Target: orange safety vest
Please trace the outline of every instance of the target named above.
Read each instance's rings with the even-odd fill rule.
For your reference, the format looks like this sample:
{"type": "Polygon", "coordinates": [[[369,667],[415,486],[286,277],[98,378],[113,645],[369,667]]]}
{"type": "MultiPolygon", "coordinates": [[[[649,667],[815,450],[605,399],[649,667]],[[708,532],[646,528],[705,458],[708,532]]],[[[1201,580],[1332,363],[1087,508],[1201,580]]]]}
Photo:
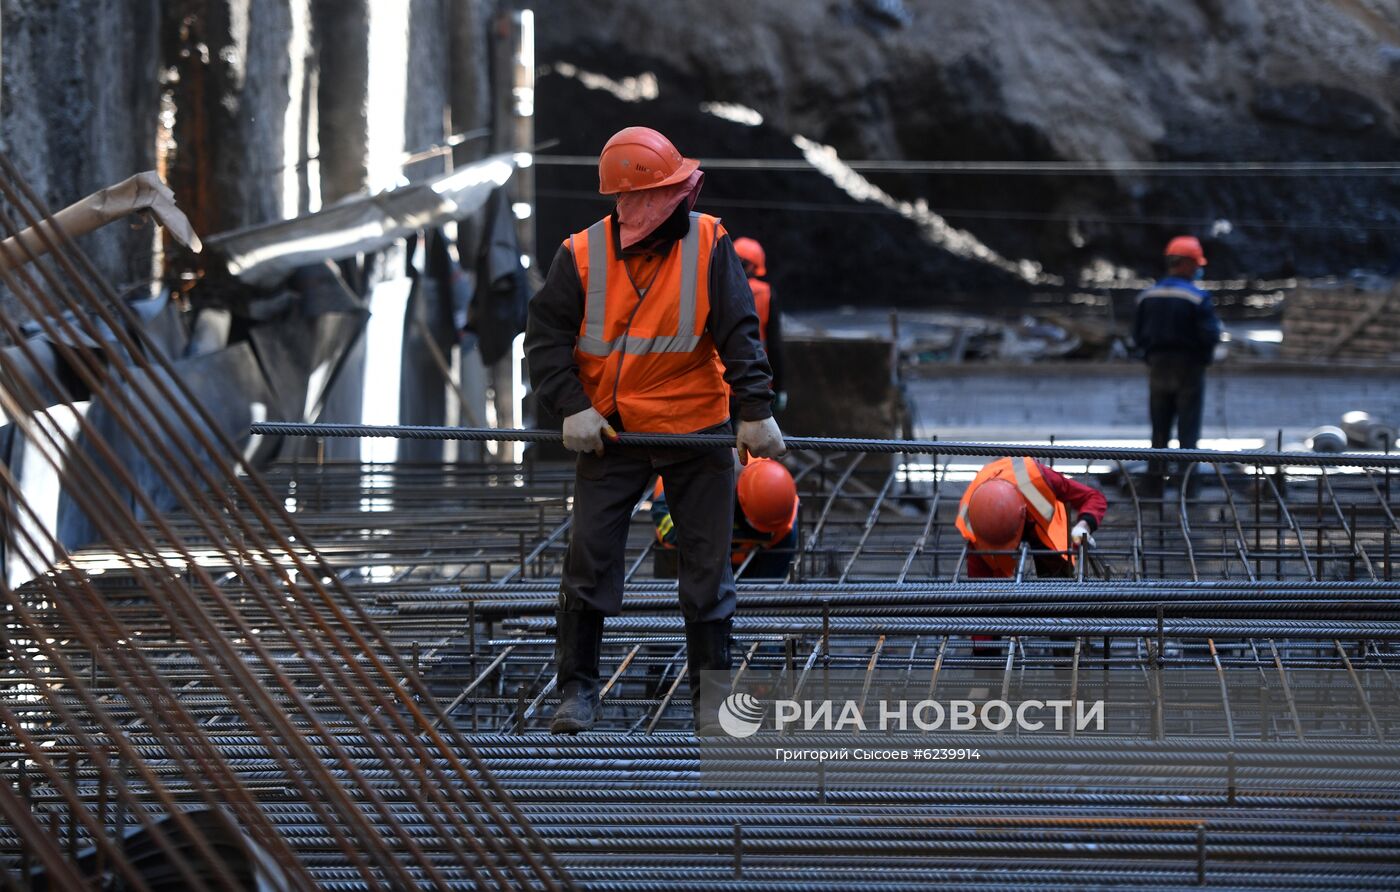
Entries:
{"type": "MultiPolygon", "coordinates": [[[[956,527],[974,551],[982,551],[989,546],[979,542],[968,518],[968,509],[973,493],[984,483],[993,479],[1004,478],[1014,483],[1027,506],[1027,516],[1033,523],[1035,535],[1042,545],[1050,550],[1063,551],[1068,548],[1069,538],[1068,511],[1056,496],[1041,472],[1038,463],[1031,459],[1022,457],[1010,457],[999,459],[984,466],[966,490],[961,500],[956,521],[956,527]]],[[[1012,576],[1015,572],[1018,558],[1013,555],[982,554],[978,556],[1001,575],[1012,576]]]]}
{"type": "Polygon", "coordinates": [[[769,284],[760,279],[749,278],[749,284],[754,300],[760,327],[760,338],[765,344],[767,339],[767,327],[770,315],[771,295],[771,288],[769,284]]]}
{"type": "Polygon", "coordinates": [[[626,429],[639,432],[692,433],[724,422],[730,416],[722,364],[707,325],[710,307],[709,286],[710,261],[715,241],[724,232],[717,217],[691,212],[689,232],[663,257],[651,284],[638,291],[615,244],[611,218],[605,218],[567,240],[585,293],[585,310],[574,352],[583,386],[595,409],[605,417],[618,413],[626,429]]]}

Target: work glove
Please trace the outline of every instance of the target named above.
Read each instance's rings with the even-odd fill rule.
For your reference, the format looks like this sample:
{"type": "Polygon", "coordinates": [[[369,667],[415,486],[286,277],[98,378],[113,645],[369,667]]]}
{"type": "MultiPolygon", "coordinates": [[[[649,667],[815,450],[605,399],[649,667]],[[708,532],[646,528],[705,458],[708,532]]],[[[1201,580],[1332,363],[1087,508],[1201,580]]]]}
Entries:
{"type": "Polygon", "coordinates": [[[566,448],[575,452],[591,452],[600,457],[604,454],[603,435],[615,440],[618,435],[602,415],[591,406],[585,410],[566,417],[563,423],[563,441],[566,448]]]}
{"type": "Polygon", "coordinates": [[[1076,548],[1083,543],[1087,543],[1088,547],[1092,548],[1096,547],[1096,543],[1091,534],[1092,530],[1087,520],[1080,520],[1073,528],[1071,532],[1071,541],[1076,548]]]}
{"type": "Polygon", "coordinates": [[[750,455],[767,458],[776,458],[784,454],[786,450],[782,434],[775,420],[771,417],[758,421],[740,421],[736,438],[741,464],[747,464],[750,455]]]}

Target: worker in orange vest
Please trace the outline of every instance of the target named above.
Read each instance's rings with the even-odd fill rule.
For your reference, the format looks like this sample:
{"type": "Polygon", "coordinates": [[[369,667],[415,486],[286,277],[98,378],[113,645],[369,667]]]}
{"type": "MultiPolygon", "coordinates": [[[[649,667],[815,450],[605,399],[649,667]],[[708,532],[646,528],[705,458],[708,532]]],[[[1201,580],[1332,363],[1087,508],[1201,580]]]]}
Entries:
{"type": "MultiPolygon", "coordinates": [[[[736,573],[743,567],[743,578],[748,579],[780,580],[786,577],[797,549],[797,525],[800,503],[794,478],[784,465],[772,459],[752,459],[738,475],[732,537],[731,564],[736,573]]],[[[677,535],[662,481],[658,479],[653,495],[651,512],[661,556],[669,557],[677,546],[677,535]]],[[[666,561],[666,576],[674,575],[669,569],[671,561],[666,561]]]]}
{"type": "MultiPolygon", "coordinates": [[[[1107,500],[1099,490],[1075,481],[1028,457],[997,458],[983,467],[965,491],[959,505],[955,526],[968,544],[967,575],[971,578],[1014,578],[1020,561],[1019,548],[1027,540],[1038,578],[1072,577],[1074,560],[1066,553],[1082,544],[1094,545],[1093,535],[1107,511],[1107,500]],[[1072,528],[1068,522],[1071,509],[1078,515],[1072,528]]],[[[996,636],[972,635],[974,656],[992,656],[995,646],[986,644],[996,636]]]]}
{"type": "Polygon", "coordinates": [[[757,240],[747,237],[741,237],[734,240],[734,247],[742,262],[753,295],[760,324],[760,336],[765,346],[772,370],[775,396],[775,410],[781,412],[786,408],[787,396],[784,386],[783,344],[780,309],[774,298],[771,286],[764,278],[767,274],[765,250],[757,240]]]}
{"type": "Polygon", "coordinates": [[[1064,577],[1072,575],[1073,562],[1065,553],[1084,542],[1093,545],[1092,534],[1102,521],[1108,505],[1101,491],[1073,480],[1028,457],[1000,458],[984,466],[962,496],[955,525],[969,545],[967,569],[970,578],[1009,577],[1015,576],[1021,543],[1028,540],[1038,577],[1064,577]],[[1071,510],[1077,515],[1072,528],[1068,517],[1071,510]]]}
{"type": "Polygon", "coordinates": [[[772,416],[771,370],[760,339],[755,306],[739,260],[719,219],[693,210],[704,178],[697,161],[683,157],[659,131],[631,126],[610,137],[599,157],[600,194],[617,197],[612,213],[564,241],[554,257],[544,285],[530,302],[525,348],[533,390],[545,407],[564,417],[563,442],[578,455],[570,542],[563,566],[556,624],[556,678],[562,700],[550,724],[553,733],[576,733],[593,727],[599,711],[599,660],[604,616],[621,613],[627,531],[632,510],[655,474],[665,472],[680,550],[679,596],[685,621],[688,663],[697,732],[717,730],[717,708],[725,693],[735,589],[728,557],[735,493],[732,445],[744,456],[777,457],[784,452],[783,436],[772,416]],[[702,448],[624,446],[610,441],[621,431],[674,434],[727,434],[729,445],[702,448]],[[737,430],[731,425],[730,392],[737,407],[737,430]]]}

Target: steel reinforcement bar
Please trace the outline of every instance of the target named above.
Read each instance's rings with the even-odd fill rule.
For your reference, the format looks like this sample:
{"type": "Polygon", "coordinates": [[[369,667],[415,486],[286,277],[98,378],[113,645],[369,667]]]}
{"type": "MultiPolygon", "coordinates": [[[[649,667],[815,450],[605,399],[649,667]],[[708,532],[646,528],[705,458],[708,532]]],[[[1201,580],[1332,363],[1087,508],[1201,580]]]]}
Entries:
{"type": "MultiPolygon", "coordinates": [[[[791,616],[773,617],[740,615],[733,620],[736,631],[748,635],[822,634],[824,630],[839,634],[952,635],[994,634],[998,635],[1070,637],[1098,636],[1150,638],[1160,634],[1175,639],[1305,638],[1309,639],[1400,640],[1400,622],[1372,621],[1355,622],[1291,620],[1170,618],[1157,625],[1149,621],[1109,619],[990,617],[962,618],[889,616],[885,617],[831,617],[825,620],[791,616]]],[[[609,618],[608,631],[621,634],[680,634],[684,620],[678,616],[625,616],[609,618]]],[[[505,621],[506,629],[537,633],[553,632],[555,617],[516,617],[505,621]]]]}
{"type": "MultiPolygon", "coordinates": [[[[901,454],[933,454],[945,456],[1026,456],[1034,458],[1103,461],[1147,461],[1157,459],[1180,461],[1279,466],[1400,468],[1400,454],[1356,453],[1323,454],[1276,451],[1232,451],[1070,446],[894,439],[802,437],[784,437],[788,450],[901,454]]],[[[399,439],[560,443],[561,435],[558,431],[534,429],[505,429],[402,425],[308,424],[285,422],[261,422],[249,426],[254,435],[347,438],[390,438],[399,439]]],[[[621,433],[614,442],[625,446],[699,448],[734,445],[734,437],[714,434],[677,435],[642,433],[621,433]]]]}

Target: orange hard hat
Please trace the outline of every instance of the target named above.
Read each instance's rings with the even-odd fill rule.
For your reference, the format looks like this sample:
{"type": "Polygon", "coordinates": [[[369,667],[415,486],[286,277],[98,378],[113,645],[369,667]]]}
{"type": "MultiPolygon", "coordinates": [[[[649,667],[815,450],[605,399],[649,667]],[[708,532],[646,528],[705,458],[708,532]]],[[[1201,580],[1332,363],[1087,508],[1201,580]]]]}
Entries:
{"type": "Polygon", "coordinates": [[[599,193],[606,195],[635,191],[671,185],[685,181],[700,166],[697,160],[684,158],[665,136],[651,128],[635,126],[620,130],[608,140],[599,156],[599,193]]]}
{"type": "Polygon", "coordinates": [[[992,550],[1008,550],[1018,545],[1023,535],[1026,515],[1025,501],[1014,484],[1005,479],[995,478],[983,483],[975,490],[969,502],[967,519],[979,545],[992,550]]]}
{"type": "Polygon", "coordinates": [[[740,259],[752,269],[751,276],[762,277],[766,275],[766,258],[764,249],[757,240],[747,237],[741,237],[733,241],[733,246],[740,259]]]}
{"type": "Polygon", "coordinates": [[[1181,257],[1191,259],[1199,266],[1203,267],[1207,265],[1207,261],[1201,243],[1195,236],[1177,236],[1169,242],[1164,254],[1169,257],[1181,257]]]}
{"type": "Polygon", "coordinates": [[[785,466],[777,461],[765,458],[753,458],[745,465],[738,478],[737,491],[740,508],[750,525],[758,531],[772,534],[784,531],[793,521],[798,502],[795,480],[785,466]]]}

